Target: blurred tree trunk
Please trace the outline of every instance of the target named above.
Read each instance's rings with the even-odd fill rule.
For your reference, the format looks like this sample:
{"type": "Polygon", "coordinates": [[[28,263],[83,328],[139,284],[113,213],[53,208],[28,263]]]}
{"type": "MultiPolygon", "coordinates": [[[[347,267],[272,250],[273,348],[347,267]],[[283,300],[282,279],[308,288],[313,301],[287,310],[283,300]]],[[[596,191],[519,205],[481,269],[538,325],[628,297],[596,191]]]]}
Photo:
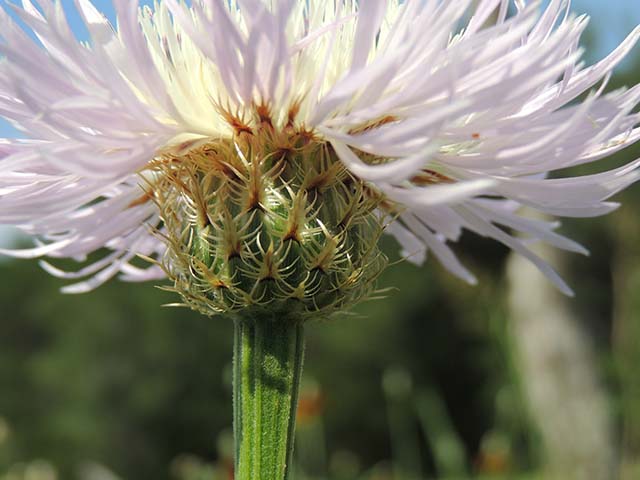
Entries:
{"type": "MultiPolygon", "coordinates": [[[[522,375],[522,383],[533,419],[537,425],[542,440],[546,464],[552,477],[561,479],[610,480],[614,477],[614,432],[607,393],[600,381],[592,345],[579,319],[574,317],[569,307],[571,299],[564,296],[524,258],[512,254],[507,267],[509,286],[508,300],[511,328],[516,356],[522,375]]],[[[550,248],[541,246],[536,251],[557,265],[560,261],[558,253],[550,248]]]]}
{"type": "Polygon", "coordinates": [[[621,387],[623,424],[622,467],[622,479],[637,479],[638,471],[632,472],[633,467],[637,469],[640,457],[640,378],[638,374],[638,365],[640,365],[640,320],[638,316],[640,312],[640,232],[637,221],[637,212],[632,208],[622,208],[615,217],[616,245],[612,267],[614,284],[614,325],[613,340],[621,387]]]}

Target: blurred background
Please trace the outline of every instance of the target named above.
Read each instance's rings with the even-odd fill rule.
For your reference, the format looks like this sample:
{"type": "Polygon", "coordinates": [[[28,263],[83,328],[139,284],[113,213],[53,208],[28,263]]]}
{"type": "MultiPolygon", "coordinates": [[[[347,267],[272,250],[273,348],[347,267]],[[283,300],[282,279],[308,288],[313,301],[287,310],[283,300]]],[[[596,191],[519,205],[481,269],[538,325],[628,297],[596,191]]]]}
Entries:
{"type": "MultiPolygon", "coordinates": [[[[467,234],[457,250],[480,279],[479,287],[468,287],[431,262],[421,269],[402,262],[388,269],[379,286],[394,287],[385,299],[362,304],[353,313],[310,325],[296,449],[297,480],[521,479],[640,480],[640,219],[640,185],[619,196],[623,206],[608,218],[564,222],[561,231],[586,245],[593,253],[587,258],[542,251],[576,289],[575,299],[561,297],[532,267],[497,244],[467,234]]],[[[230,373],[232,325],[220,319],[203,317],[189,311],[160,307],[176,299],[150,285],[128,285],[114,281],[94,292],[79,296],[60,295],[61,281],[48,277],[35,262],[1,260],[0,274],[0,480],[219,480],[232,480],[231,398],[230,373]]],[[[592,14],[592,24],[585,40],[590,63],[607,54],[640,20],[638,0],[575,1],[573,11],[592,14]]],[[[612,79],[609,89],[640,82],[640,50],[640,46],[612,79]]],[[[629,149],[599,167],[616,166],[640,156],[640,146],[629,149]]],[[[5,229],[0,235],[0,245],[29,243],[5,229]]],[[[388,256],[397,260],[396,245],[387,240],[388,256]]],[[[0,137],[16,133],[3,123],[0,137]]],[[[95,3],[111,12],[107,0],[95,3]]]]}

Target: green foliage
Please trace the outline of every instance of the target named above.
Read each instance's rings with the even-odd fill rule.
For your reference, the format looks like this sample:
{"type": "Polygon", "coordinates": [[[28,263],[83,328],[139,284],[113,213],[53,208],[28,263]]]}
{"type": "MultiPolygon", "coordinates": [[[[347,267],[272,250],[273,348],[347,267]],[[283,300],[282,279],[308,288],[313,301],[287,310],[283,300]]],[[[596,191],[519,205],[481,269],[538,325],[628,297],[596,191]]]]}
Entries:
{"type": "Polygon", "coordinates": [[[232,327],[186,311],[159,307],[172,298],[149,286],[137,288],[115,282],[100,291],[81,296],[63,296],[57,291],[61,283],[43,275],[35,264],[11,263],[3,266],[3,274],[12,279],[0,292],[0,301],[4,307],[0,329],[0,412],[12,428],[8,443],[11,454],[6,462],[19,462],[37,458],[49,459],[60,468],[63,478],[68,478],[78,465],[88,460],[98,461],[131,478],[166,475],[168,460],[178,452],[191,452],[205,456],[213,456],[215,433],[227,425],[231,406],[230,389],[221,382],[221,369],[231,357],[232,327]]]}
{"type": "MultiPolygon", "coordinates": [[[[184,309],[160,308],[173,297],[150,286],[113,282],[94,292],[77,297],[59,294],[60,282],[45,275],[33,264],[13,262],[2,265],[4,276],[11,279],[0,292],[0,301],[5,307],[0,327],[0,411],[12,431],[0,448],[0,472],[17,468],[12,465],[43,457],[57,467],[60,478],[76,478],[80,467],[90,460],[107,466],[122,478],[194,478],[214,470],[225,479],[224,458],[215,438],[231,426],[231,394],[228,374],[233,334],[230,323],[201,316],[184,309]],[[197,455],[189,463],[179,462],[183,454],[197,455]]],[[[389,404],[381,384],[384,371],[394,364],[411,378],[413,392],[436,391],[451,420],[432,433],[421,424],[416,400],[408,399],[411,411],[398,411],[410,431],[425,473],[443,461],[434,458],[441,435],[457,438],[469,471],[475,471],[483,436],[495,427],[496,395],[512,382],[490,323],[504,319],[499,294],[501,283],[488,269],[478,289],[460,284],[433,265],[424,270],[402,263],[391,268],[381,283],[398,287],[387,299],[368,302],[351,315],[310,324],[305,376],[316,379],[321,398],[308,423],[300,422],[299,438],[325,442],[324,437],[309,433],[309,423],[323,426],[327,444],[306,449],[321,453],[326,446],[327,458],[306,458],[320,476],[330,471],[338,478],[346,478],[342,471],[385,471],[384,461],[392,456],[387,414],[389,404]]],[[[529,448],[523,426],[504,425],[515,454],[527,459],[529,448]]]]}

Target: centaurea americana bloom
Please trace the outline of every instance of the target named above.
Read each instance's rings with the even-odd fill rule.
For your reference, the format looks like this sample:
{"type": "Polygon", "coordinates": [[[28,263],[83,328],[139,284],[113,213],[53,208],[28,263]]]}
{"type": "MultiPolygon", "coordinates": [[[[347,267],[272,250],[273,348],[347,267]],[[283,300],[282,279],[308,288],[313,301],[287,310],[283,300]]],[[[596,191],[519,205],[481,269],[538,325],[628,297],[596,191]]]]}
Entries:
{"type": "MultiPolygon", "coordinates": [[[[546,173],[602,159],[639,139],[638,116],[633,110],[640,98],[640,87],[603,94],[610,73],[638,40],[638,28],[612,53],[594,66],[584,67],[578,42],[588,20],[568,13],[567,1],[555,0],[541,13],[539,2],[481,0],[434,1],[194,1],[192,6],[168,0],[140,9],[137,1],[115,0],[117,29],[87,0],[74,0],[90,34],[89,44],[76,41],[59,2],[26,0],[13,10],[35,35],[29,35],[4,12],[0,17],[0,114],[26,134],[26,140],[6,139],[0,142],[0,222],[19,227],[39,241],[37,249],[5,252],[24,257],[83,258],[104,246],[113,253],[75,272],[63,272],[43,261],[46,270],[67,279],[87,279],[65,288],[69,292],[85,292],[117,274],[126,281],[157,280],[169,274],[183,278],[172,263],[182,254],[170,245],[178,239],[163,215],[165,197],[186,203],[197,217],[198,209],[178,186],[180,175],[203,176],[200,168],[208,169],[208,183],[233,176],[263,192],[251,201],[238,192],[238,209],[258,206],[278,223],[296,223],[292,237],[319,237],[317,248],[340,235],[317,214],[322,199],[299,199],[301,184],[332,180],[338,190],[355,185],[359,200],[383,219],[409,259],[421,264],[428,249],[448,270],[472,284],[476,279],[456,258],[448,246],[466,229],[497,240],[530,259],[566,293],[570,290],[546,263],[533,254],[515,233],[581,253],[585,249],[554,232],[557,224],[524,218],[516,211],[521,204],[552,215],[583,217],[601,215],[616,208],[607,198],[638,179],[637,162],[601,174],[547,180],[546,173]],[[325,180],[298,172],[276,185],[283,168],[300,168],[300,156],[324,157],[304,165],[325,180]],[[128,262],[138,254],[159,259],[166,267],[135,268],[128,262]],[[591,92],[581,103],[569,103],[585,92],[591,92]]],[[[218,236],[226,207],[217,208],[214,219],[205,206],[198,221],[214,225],[218,236]]],[[[347,262],[354,247],[346,243],[331,252],[347,262]]],[[[252,229],[246,217],[235,233],[240,237],[252,229]]],[[[363,263],[376,262],[377,253],[361,253],[363,263]]],[[[361,233],[375,244],[377,227],[361,233]]],[[[230,239],[217,239],[212,247],[219,250],[230,239]]],[[[269,244],[251,248],[265,253],[269,244]]],[[[213,194],[202,201],[214,204],[213,194]]],[[[378,264],[367,275],[374,277],[378,264]]],[[[284,282],[294,290],[300,285],[284,282]]]]}
{"type": "Polygon", "coordinates": [[[130,281],[169,279],[186,304],[203,312],[227,314],[235,319],[234,378],[234,428],[236,440],[236,479],[288,479],[303,349],[302,325],[305,318],[342,310],[368,296],[387,261],[376,245],[383,232],[395,235],[408,259],[421,264],[428,250],[451,272],[472,284],[475,280],[448,247],[465,229],[496,240],[532,260],[563,292],[571,291],[554,271],[526,247],[536,239],[570,251],[584,252],[584,248],[554,232],[557,224],[525,218],[517,212],[522,204],[550,215],[581,217],[603,215],[616,207],[607,199],[638,179],[639,161],[599,174],[548,179],[547,173],[599,160],[639,140],[640,86],[604,94],[609,75],[639,39],[639,27],[606,59],[586,68],[578,44],[588,19],[569,14],[568,1],[553,0],[542,10],[539,2],[500,0],[192,0],[165,0],[141,9],[137,0],[113,0],[118,20],[116,29],[88,0],[74,0],[91,38],[88,43],[78,42],[67,23],[61,2],[23,0],[23,8],[12,6],[22,25],[0,9],[0,114],[25,134],[25,139],[0,139],[0,223],[14,225],[36,238],[35,249],[1,252],[18,256],[84,259],[98,250],[110,253],[72,273],[43,262],[44,269],[63,278],[81,281],[64,288],[69,292],[86,292],[116,275],[130,281]],[[130,263],[137,255],[153,260],[146,269],[130,263]]]}

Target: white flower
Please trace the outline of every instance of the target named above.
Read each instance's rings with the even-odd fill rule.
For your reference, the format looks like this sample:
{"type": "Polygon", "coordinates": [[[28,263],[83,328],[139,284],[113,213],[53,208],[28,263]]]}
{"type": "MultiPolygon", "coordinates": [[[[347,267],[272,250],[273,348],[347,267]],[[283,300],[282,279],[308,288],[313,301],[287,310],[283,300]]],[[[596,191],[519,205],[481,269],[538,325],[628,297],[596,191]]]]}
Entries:
{"type": "Polygon", "coordinates": [[[521,204],[557,216],[588,217],[608,213],[617,206],[607,199],[639,178],[638,161],[601,174],[547,179],[547,173],[596,161],[638,141],[640,86],[603,94],[610,72],[632,48],[640,35],[639,27],[607,58],[586,68],[578,44],[588,20],[568,13],[568,1],[553,0],[541,11],[540,2],[497,0],[357,0],[194,0],[191,7],[178,0],[158,1],[153,10],[130,0],[114,0],[118,21],[116,30],[88,0],[74,0],[92,39],[86,44],[77,41],[67,22],[60,2],[23,0],[23,7],[10,7],[33,32],[26,32],[7,13],[0,11],[0,113],[29,138],[0,140],[0,223],[17,226],[38,240],[35,249],[1,252],[20,257],[69,257],[81,261],[104,246],[112,252],[76,272],[63,272],[43,261],[46,270],[65,279],[89,279],[65,288],[70,292],[87,291],[119,273],[124,280],[139,281],[162,278],[165,273],[155,264],[144,270],[129,263],[137,255],[161,258],[166,247],[153,228],[162,228],[160,212],[140,186],[147,165],[163,151],[179,152],[210,139],[231,138],[239,127],[237,121],[255,122],[255,105],[267,105],[276,130],[292,122],[331,145],[347,169],[386,197],[384,204],[398,219],[388,227],[410,259],[421,264],[428,249],[449,270],[472,284],[475,280],[449,249],[465,229],[499,241],[533,261],[562,291],[571,292],[556,273],[526,247],[531,238],[568,250],[585,253],[582,247],[554,232],[557,224],[524,218],[516,213],[521,204]],[[590,92],[582,102],[573,102],[584,92],[590,92]]]}

